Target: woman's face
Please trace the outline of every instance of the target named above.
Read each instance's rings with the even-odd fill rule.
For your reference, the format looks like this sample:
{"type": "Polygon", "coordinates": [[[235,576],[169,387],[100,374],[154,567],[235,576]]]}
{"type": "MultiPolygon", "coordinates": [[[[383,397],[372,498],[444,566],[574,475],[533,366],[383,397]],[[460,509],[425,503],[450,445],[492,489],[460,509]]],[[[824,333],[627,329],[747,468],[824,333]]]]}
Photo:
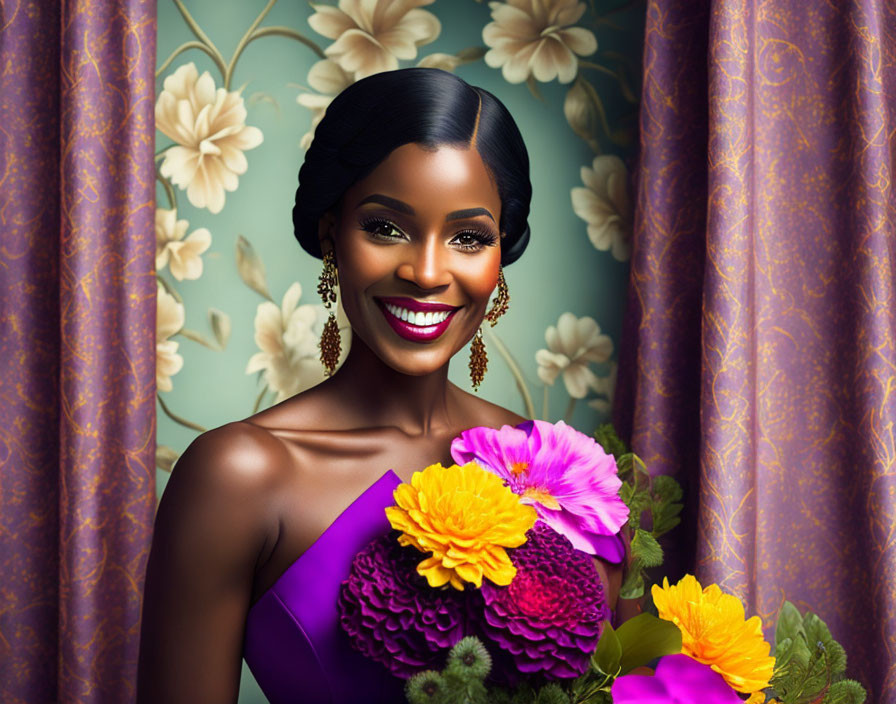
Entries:
{"type": "Polygon", "coordinates": [[[500,231],[501,201],[496,187],[476,148],[461,149],[446,146],[430,151],[414,143],[398,147],[364,179],[348,188],[335,212],[321,219],[322,246],[325,252],[331,241],[334,248],[342,303],[353,330],[384,363],[408,375],[424,375],[440,368],[472,338],[481,323],[498,276],[500,264],[500,231]]]}

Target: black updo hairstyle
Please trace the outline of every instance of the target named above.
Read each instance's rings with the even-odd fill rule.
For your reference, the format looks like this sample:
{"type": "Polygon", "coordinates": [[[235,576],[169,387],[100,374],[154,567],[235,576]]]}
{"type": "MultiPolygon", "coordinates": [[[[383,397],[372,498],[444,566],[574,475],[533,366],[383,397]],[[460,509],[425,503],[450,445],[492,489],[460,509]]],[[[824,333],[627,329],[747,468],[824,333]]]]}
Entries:
{"type": "Polygon", "coordinates": [[[488,91],[472,86],[453,74],[433,68],[408,68],[371,75],[348,87],[333,100],[317,128],[300,170],[293,217],[295,236],[304,249],[317,258],[322,258],[317,226],[321,216],[335,206],[348,188],[365,177],[395,149],[405,144],[416,143],[425,148],[444,146],[468,147],[474,134],[476,148],[496,182],[502,206],[499,227],[504,236],[501,241],[501,264],[506,266],[520,257],[529,240],[528,216],[531,197],[528,154],[518,127],[504,105],[488,91]]]}

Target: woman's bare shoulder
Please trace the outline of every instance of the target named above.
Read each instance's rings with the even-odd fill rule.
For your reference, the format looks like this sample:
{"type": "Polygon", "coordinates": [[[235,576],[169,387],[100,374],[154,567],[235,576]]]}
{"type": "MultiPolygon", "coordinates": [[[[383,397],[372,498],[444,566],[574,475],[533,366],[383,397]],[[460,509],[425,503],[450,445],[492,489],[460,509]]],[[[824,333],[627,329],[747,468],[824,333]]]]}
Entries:
{"type": "Polygon", "coordinates": [[[231,422],[204,433],[196,438],[178,460],[172,474],[172,481],[211,484],[223,490],[230,488],[238,492],[253,488],[262,488],[276,482],[284,467],[288,454],[280,441],[266,429],[247,420],[231,422]]]}
{"type": "Polygon", "coordinates": [[[527,420],[523,416],[468,392],[458,389],[464,410],[466,427],[485,426],[495,428],[500,428],[505,425],[515,426],[527,420]]]}

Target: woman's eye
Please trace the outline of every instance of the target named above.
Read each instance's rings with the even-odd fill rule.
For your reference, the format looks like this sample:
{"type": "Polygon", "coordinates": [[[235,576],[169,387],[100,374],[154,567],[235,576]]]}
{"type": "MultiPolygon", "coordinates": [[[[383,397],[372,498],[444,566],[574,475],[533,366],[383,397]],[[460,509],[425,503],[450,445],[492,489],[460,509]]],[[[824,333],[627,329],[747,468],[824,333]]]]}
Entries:
{"type": "Polygon", "coordinates": [[[457,234],[452,241],[458,248],[467,251],[477,251],[487,246],[495,245],[496,239],[493,235],[483,232],[466,231],[457,234]]]}
{"type": "Polygon", "coordinates": [[[378,239],[391,240],[404,238],[404,235],[398,227],[389,221],[381,220],[370,220],[361,224],[362,229],[368,232],[378,239]]]}

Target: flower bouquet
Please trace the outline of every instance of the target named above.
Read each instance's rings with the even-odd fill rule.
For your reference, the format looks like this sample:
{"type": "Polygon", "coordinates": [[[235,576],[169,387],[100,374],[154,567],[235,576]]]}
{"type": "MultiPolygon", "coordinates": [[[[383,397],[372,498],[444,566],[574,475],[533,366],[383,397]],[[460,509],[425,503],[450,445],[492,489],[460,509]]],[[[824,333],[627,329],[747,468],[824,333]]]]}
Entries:
{"type": "Polygon", "coordinates": [[[395,504],[385,510],[393,531],[373,541],[356,556],[339,600],[340,622],[354,648],[407,681],[406,694],[411,704],[509,702],[514,704],[691,703],[765,702],[768,694],[784,704],[864,701],[861,685],[844,679],[845,656],[820,619],[786,604],[777,628],[775,657],[764,639],[758,616],[745,620],[742,602],[713,585],[704,588],[690,575],[676,585],[652,586],[653,613],[642,613],[615,628],[594,558],[618,564],[627,559],[628,573],[621,596],[635,599],[646,592],[646,568],[659,566],[663,553],[656,538],[679,522],[681,488],[669,477],[650,478],[642,464],[606,426],[597,432],[598,442],[561,422],[528,421],[516,427],[470,429],[451,443],[453,466],[431,465],[394,490],[395,504]],[[641,515],[652,517],[650,530],[641,528],[641,515]],[[632,534],[628,551],[622,528],[632,534]]]}

